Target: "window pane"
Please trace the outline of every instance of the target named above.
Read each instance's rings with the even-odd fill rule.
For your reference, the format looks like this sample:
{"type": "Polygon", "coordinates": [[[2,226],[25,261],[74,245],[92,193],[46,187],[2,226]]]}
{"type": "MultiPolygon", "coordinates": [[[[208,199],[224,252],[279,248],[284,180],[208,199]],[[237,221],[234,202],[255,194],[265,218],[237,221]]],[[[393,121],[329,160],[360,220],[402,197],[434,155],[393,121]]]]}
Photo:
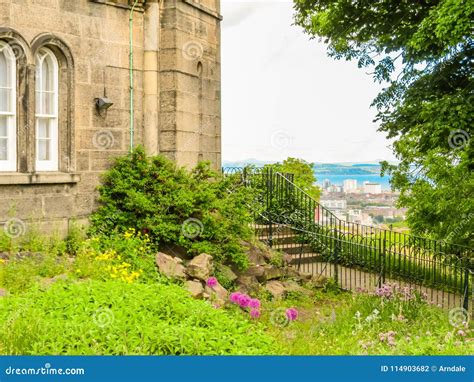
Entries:
{"type": "Polygon", "coordinates": [[[7,148],[8,144],[8,140],[5,138],[0,138],[0,160],[8,160],[8,152],[7,148]]]}
{"type": "Polygon", "coordinates": [[[50,137],[49,130],[49,124],[47,119],[40,119],[42,118],[38,119],[38,138],[48,138],[50,137]]]}
{"type": "Polygon", "coordinates": [[[0,88],[0,111],[5,112],[11,112],[11,91],[10,89],[0,88]]]}
{"type": "MultiPolygon", "coordinates": [[[[10,76],[9,67],[9,59],[4,55],[6,54],[4,50],[0,52],[0,87],[8,87],[10,86],[9,81],[10,83],[9,74],[10,76]]],[[[1,45],[0,48],[1,50],[1,45]]]]}
{"type": "Polygon", "coordinates": [[[0,138],[4,138],[8,136],[8,125],[7,127],[8,120],[6,116],[0,116],[0,138]]]}
{"type": "Polygon", "coordinates": [[[46,161],[50,159],[49,153],[49,149],[50,141],[47,139],[39,139],[38,142],[38,160],[42,161],[46,161]]]}
{"type": "Polygon", "coordinates": [[[43,63],[42,70],[43,81],[42,82],[44,91],[54,91],[54,62],[53,64],[52,59],[49,55],[44,59],[43,63]]]}
{"type": "Polygon", "coordinates": [[[0,116],[0,160],[8,160],[8,117],[4,116],[0,116]]]}
{"type": "Polygon", "coordinates": [[[54,93],[45,93],[44,96],[44,110],[45,114],[54,115],[55,115],[54,101],[55,95],[54,93]]]}
{"type": "Polygon", "coordinates": [[[36,113],[38,114],[42,114],[41,105],[41,99],[42,95],[41,92],[37,91],[36,92],[35,98],[36,100],[36,113]]]}

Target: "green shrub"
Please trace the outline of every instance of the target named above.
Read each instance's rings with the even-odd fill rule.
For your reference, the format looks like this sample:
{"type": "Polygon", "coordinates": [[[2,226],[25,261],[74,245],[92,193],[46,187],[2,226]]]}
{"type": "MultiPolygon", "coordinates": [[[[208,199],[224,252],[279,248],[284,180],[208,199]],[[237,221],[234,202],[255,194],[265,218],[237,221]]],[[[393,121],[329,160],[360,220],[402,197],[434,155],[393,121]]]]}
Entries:
{"type": "Polygon", "coordinates": [[[262,326],[240,315],[221,309],[216,309],[206,302],[192,299],[186,291],[175,285],[128,283],[117,281],[91,281],[69,284],[58,282],[44,292],[33,290],[20,296],[12,296],[0,299],[0,354],[47,355],[175,355],[267,354],[274,351],[273,342],[263,331],[262,326]]]}
{"type": "Polygon", "coordinates": [[[155,245],[178,245],[184,247],[192,256],[205,252],[213,255],[216,260],[224,262],[231,262],[242,267],[247,266],[247,259],[240,244],[241,239],[251,239],[252,233],[249,225],[252,220],[247,205],[249,197],[245,188],[241,187],[232,188],[232,179],[225,179],[210,170],[208,163],[200,163],[191,173],[181,168],[177,168],[175,164],[162,156],[148,158],[142,148],[138,148],[131,155],[119,158],[111,169],[105,174],[103,184],[99,189],[101,206],[91,218],[92,224],[91,233],[109,235],[112,231],[125,232],[129,227],[148,234],[155,245]]]}

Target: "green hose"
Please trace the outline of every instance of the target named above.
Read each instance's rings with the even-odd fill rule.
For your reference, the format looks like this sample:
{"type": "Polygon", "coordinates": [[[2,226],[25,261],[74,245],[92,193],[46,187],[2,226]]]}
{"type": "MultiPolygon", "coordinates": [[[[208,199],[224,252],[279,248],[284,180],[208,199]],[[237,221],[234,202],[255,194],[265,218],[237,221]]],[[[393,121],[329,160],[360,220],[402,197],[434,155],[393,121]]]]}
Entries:
{"type": "Polygon", "coordinates": [[[134,86],[133,63],[133,17],[135,8],[139,0],[135,0],[130,12],[129,22],[130,36],[130,56],[129,54],[130,66],[130,152],[134,151],[133,150],[134,144],[134,86]]]}

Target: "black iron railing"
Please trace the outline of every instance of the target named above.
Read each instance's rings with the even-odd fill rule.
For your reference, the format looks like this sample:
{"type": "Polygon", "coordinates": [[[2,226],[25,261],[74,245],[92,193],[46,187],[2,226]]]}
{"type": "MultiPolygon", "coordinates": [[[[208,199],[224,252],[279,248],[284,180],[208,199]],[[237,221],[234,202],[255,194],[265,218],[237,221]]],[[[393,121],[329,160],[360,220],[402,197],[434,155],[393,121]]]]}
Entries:
{"type": "Polygon", "coordinates": [[[393,282],[418,289],[434,303],[449,307],[461,305],[466,309],[472,304],[473,268],[473,254],[471,248],[400,232],[345,221],[339,218],[296,185],[292,174],[282,174],[270,168],[223,168],[224,175],[233,176],[236,182],[253,190],[253,201],[249,207],[254,213],[255,227],[258,237],[271,247],[292,255],[295,266],[308,273],[333,277],[345,289],[367,289],[389,282],[393,282]]]}

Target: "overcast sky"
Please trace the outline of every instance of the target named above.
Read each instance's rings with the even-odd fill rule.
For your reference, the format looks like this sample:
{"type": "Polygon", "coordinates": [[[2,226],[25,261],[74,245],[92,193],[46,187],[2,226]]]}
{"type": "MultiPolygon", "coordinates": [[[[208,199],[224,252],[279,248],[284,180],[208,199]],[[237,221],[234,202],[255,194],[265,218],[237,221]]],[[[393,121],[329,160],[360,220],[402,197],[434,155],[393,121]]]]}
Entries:
{"type": "Polygon", "coordinates": [[[222,130],[223,160],[229,161],[253,158],[268,161],[282,160],[289,156],[297,157],[316,162],[355,162],[394,159],[384,134],[377,132],[377,125],[372,122],[376,111],[368,106],[382,87],[374,83],[364,69],[358,69],[355,62],[337,61],[327,56],[325,45],[317,40],[310,40],[299,27],[293,25],[293,11],[291,1],[283,0],[252,1],[248,0],[222,0],[221,9],[224,19],[222,26],[222,130]]]}

